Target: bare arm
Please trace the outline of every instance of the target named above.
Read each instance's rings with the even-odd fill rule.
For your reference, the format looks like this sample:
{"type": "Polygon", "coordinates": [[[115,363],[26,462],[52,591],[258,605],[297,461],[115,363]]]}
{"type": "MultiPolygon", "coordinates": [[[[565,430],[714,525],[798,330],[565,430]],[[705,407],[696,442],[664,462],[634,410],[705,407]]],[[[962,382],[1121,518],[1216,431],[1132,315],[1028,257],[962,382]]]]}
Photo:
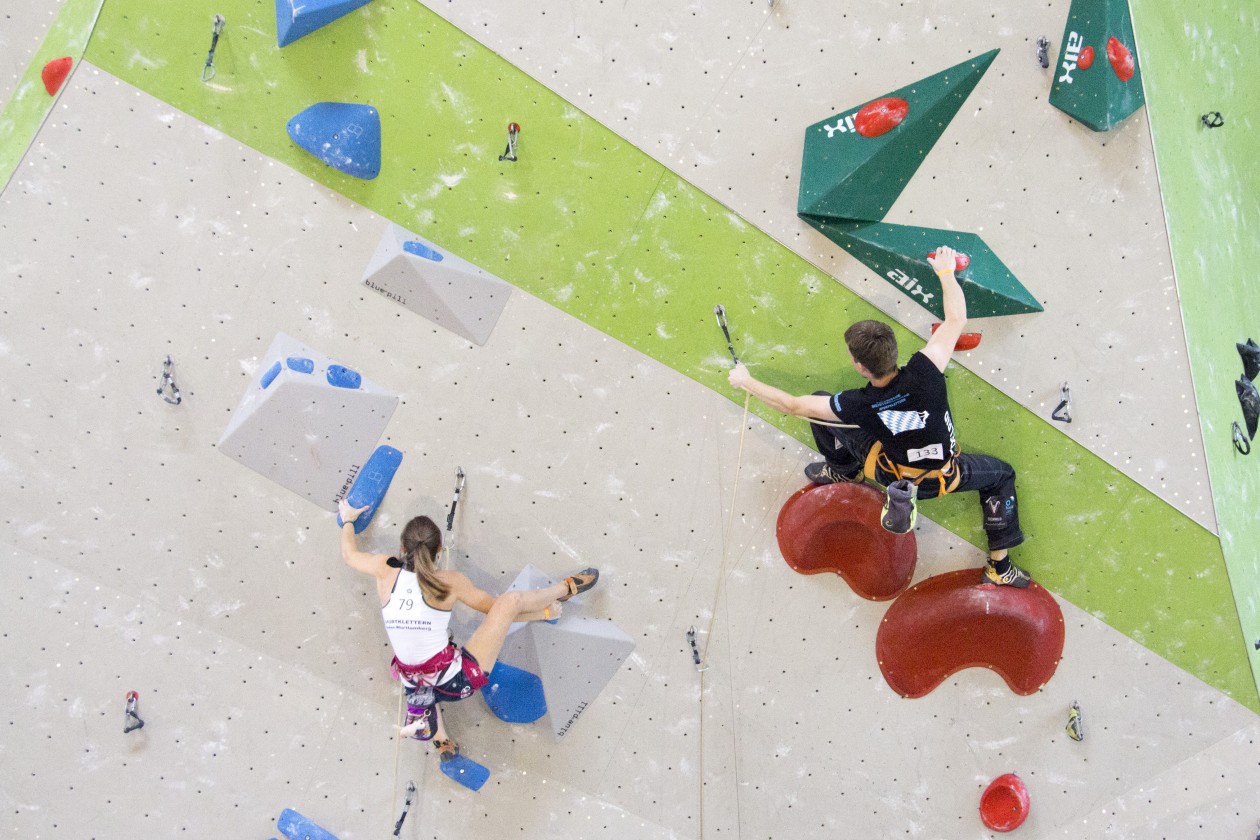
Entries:
{"type": "Polygon", "coordinates": [[[343,523],[340,536],[340,547],[342,560],[353,570],[379,578],[392,573],[387,564],[388,555],[370,553],[360,550],[357,544],[357,537],[353,525],[359,514],[366,510],[366,507],[357,509],[350,507],[343,498],[339,503],[339,509],[343,523]]]}
{"type": "Polygon", "coordinates": [[[955,275],[956,252],[946,246],[941,246],[929,260],[940,281],[942,289],[942,301],[945,318],[922,351],[940,371],[944,371],[967,322],[966,299],[955,275]]]}
{"type": "MultiPolygon", "coordinates": [[[[497,598],[479,589],[463,574],[452,571],[439,572],[441,579],[450,586],[452,596],[457,600],[482,613],[488,613],[497,598]]],[[[517,614],[515,621],[530,621],[556,619],[561,615],[561,604],[554,603],[546,609],[517,614]]]]}
{"type": "Polygon", "coordinates": [[[730,372],[728,378],[731,386],[747,391],[768,406],[783,413],[806,418],[815,418],[837,422],[840,418],[831,409],[829,396],[812,395],[804,396],[792,396],[786,392],[762,382],[751,375],[745,365],[739,363],[730,372]]]}

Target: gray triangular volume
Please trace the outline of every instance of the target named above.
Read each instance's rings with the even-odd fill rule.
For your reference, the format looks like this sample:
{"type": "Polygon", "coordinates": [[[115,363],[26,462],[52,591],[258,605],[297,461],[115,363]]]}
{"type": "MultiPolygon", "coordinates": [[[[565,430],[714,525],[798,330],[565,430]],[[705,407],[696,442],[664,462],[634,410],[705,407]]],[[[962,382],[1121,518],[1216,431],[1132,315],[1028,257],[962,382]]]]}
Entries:
{"type": "Polygon", "coordinates": [[[384,234],[372,259],[365,270],[362,281],[365,286],[472,342],[482,346],[487,341],[509,298],[512,286],[463,259],[397,225],[391,225],[384,234]]]}
{"type": "Polygon", "coordinates": [[[305,346],[287,335],[278,334],[262,359],[258,374],[249,384],[217,445],[224,454],[328,510],[336,510],[337,499],[347,492],[360,468],[369,459],[398,403],[398,397],[365,380],[357,371],[305,346]]]}
{"type": "Polygon", "coordinates": [[[571,617],[567,612],[556,626],[536,622],[528,625],[528,632],[532,635],[538,664],[538,674],[542,678],[547,704],[546,720],[554,739],[559,740],[565,736],[617,672],[624,661],[634,651],[635,643],[609,621],[590,617],[571,617]]]}

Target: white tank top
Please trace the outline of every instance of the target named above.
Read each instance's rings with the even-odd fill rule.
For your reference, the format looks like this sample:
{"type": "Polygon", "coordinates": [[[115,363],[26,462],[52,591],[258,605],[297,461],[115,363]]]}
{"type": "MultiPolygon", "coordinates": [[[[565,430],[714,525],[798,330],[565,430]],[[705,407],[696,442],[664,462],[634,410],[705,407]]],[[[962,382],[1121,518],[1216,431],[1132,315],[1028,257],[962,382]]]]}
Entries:
{"type": "Polygon", "coordinates": [[[448,627],[451,611],[433,608],[425,602],[419,584],[414,573],[400,568],[388,601],[381,609],[388,638],[395,655],[400,662],[407,665],[420,665],[444,649],[449,643],[448,627]]]}

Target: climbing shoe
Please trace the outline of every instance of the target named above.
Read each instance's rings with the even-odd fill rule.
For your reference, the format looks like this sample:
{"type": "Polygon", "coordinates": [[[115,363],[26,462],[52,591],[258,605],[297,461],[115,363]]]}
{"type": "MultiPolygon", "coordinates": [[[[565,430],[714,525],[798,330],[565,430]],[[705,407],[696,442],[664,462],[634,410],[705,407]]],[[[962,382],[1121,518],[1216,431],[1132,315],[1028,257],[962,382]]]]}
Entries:
{"type": "Polygon", "coordinates": [[[1245,343],[1236,343],[1236,347],[1243,361],[1245,378],[1253,382],[1260,373],[1260,347],[1249,337],[1245,343]]]}
{"type": "Polygon", "coordinates": [[[1011,562],[1006,572],[999,573],[991,561],[984,566],[983,581],[999,586],[1010,586],[1021,589],[1029,586],[1032,580],[1029,574],[1011,562]]]}
{"type": "Polygon", "coordinates": [[[568,589],[569,593],[556,600],[565,601],[574,596],[590,590],[597,582],[600,574],[596,568],[587,568],[576,574],[565,579],[564,583],[568,589]]]}
{"type": "Polygon", "coordinates": [[[804,472],[806,478],[816,485],[826,485],[834,483],[860,483],[863,479],[862,472],[847,475],[839,471],[836,467],[825,461],[811,463],[805,467],[804,472]]]}
{"type": "Polygon", "coordinates": [[[458,757],[460,752],[458,744],[450,739],[442,741],[434,740],[433,745],[437,750],[441,762],[448,762],[458,757]]]}
{"type": "Polygon", "coordinates": [[[1245,378],[1240,377],[1236,382],[1236,389],[1246,426],[1249,439],[1255,440],[1258,423],[1260,419],[1260,393],[1252,382],[1245,378]]]}
{"type": "Polygon", "coordinates": [[[892,482],[886,489],[886,498],[882,512],[881,523],[884,529],[895,534],[906,534],[913,530],[917,517],[917,507],[916,503],[918,486],[909,481],[903,479],[892,482]]]}

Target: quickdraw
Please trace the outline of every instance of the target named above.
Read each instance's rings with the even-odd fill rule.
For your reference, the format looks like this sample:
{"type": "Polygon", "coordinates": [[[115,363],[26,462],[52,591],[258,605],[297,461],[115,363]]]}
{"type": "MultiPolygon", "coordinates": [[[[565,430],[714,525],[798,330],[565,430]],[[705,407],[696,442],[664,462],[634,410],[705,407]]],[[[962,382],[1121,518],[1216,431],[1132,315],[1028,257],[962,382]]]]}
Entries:
{"type": "Polygon", "coordinates": [[[126,705],[125,712],[124,735],[138,729],[142,728],[145,724],[138,714],[138,693],[134,691],[129,691],[126,695],[126,705]]]}
{"type": "Polygon", "coordinates": [[[225,19],[222,15],[216,14],[213,21],[213,28],[211,45],[208,54],[201,76],[202,82],[207,82],[211,80],[215,77],[216,73],[214,66],[214,59],[218,41],[221,33],[225,25],[225,19]]]}
{"type": "Polygon", "coordinates": [[[168,403],[174,405],[179,405],[183,399],[173,376],[173,358],[168,354],[164,360],[160,386],[155,392],[168,403]]]}
{"type": "Polygon", "coordinates": [[[1061,385],[1061,400],[1051,414],[1051,419],[1061,422],[1068,423],[1072,423],[1072,400],[1069,386],[1066,382],[1061,385]]]}
{"type": "Polygon", "coordinates": [[[1041,67],[1045,69],[1050,66],[1048,54],[1050,43],[1046,37],[1040,37],[1037,42],[1037,58],[1041,67]]]}
{"type": "Polygon", "coordinates": [[[1208,128],[1217,128],[1224,125],[1224,120],[1222,114],[1218,111],[1213,111],[1202,115],[1201,122],[1208,128]]]}
{"type": "Polygon", "coordinates": [[[1248,455],[1251,450],[1251,445],[1243,430],[1237,421],[1232,421],[1232,428],[1233,445],[1238,452],[1243,455],[1248,455]]]}
{"type": "Polygon", "coordinates": [[[697,671],[700,672],[707,670],[707,666],[702,665],[702,660],[697,644],[696,629],[693,624],[687,631],[687,639],[691,649],[693,662],[697,671]]]}
{"type": "Polygon", "coordinates": [[[515,162],[518,160],[517,155],[517,148],[518,136],[520,132],[520,126],[514,122],[510,122],[507,127],[507,145],[504,153],[498,157],[499,161],[506,161],[515,162]]]}

